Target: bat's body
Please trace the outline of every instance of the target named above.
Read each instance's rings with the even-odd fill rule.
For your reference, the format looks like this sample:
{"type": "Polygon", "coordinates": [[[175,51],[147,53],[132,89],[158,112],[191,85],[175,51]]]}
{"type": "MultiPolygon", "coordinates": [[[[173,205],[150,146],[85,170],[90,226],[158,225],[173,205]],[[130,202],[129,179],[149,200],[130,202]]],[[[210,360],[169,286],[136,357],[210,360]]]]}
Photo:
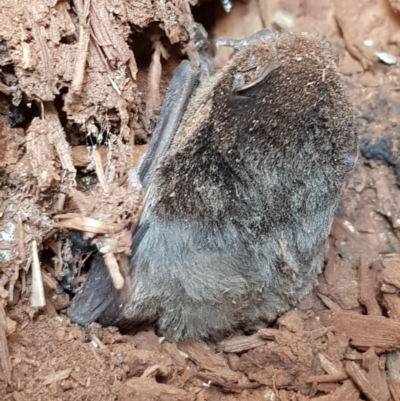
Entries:
{"type": "MultiPolygon", "coordinates": [[[[138,229],[134,235],[129,287],[120,292],[114,290],[100,259],[95,262],[83,292],[76,297],[71,309],[71,319],[83,325],[95,320],[105,325],[123,325],[147,321],[155,322],[160,333],[170,339],[218,340],[237,328],[249,329],[273,320],[298,302],[312,288],[321,269],[331,224],[338,204],[345,174],[357,155],[357,142],[352,113],[331,49],[311,36],[277,35],[269,34],[260,41],[241,46],[224,68],[213,75],[197,91],[182,108],[173,132],[153,154],[158,154],[157,163],[150,159],[144,160],[143,179],[147,191],[144,210],[138,229]]],[[[171,85],[170,92],[179,80],[179,74],[192,77],[189,64],[181,66],[171,85]]],[[[162,142],[162,129],[153,147],[162,142]]],[[[160,118],[172,113],[164,108],[160,118]]]]}

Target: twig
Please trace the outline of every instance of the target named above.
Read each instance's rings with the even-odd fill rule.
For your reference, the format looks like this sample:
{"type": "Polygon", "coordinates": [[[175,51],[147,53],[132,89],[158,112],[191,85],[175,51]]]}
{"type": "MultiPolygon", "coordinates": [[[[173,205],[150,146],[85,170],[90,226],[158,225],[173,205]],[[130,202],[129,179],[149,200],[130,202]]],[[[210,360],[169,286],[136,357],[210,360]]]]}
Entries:
{"type": "Polygon", "coordinates": [[[33,307],[44,307],[46,303],[45,300],[44,290],[41,272],[39,260],[36,240],[33,240],[32,245],[32,288],[31,292],[30,305],[33,307]]]}
{"type": "Polygon", "coordinates": [[[145,113],[146,119],[146,123],[149,124],[150,120],[154,113],[160,106],[160,85],[162,69],[161,58],[161,44],[159,40],[157,40],[154,46],[154,50],[149,68],[148,77],[148,89],[146,99],[146,109],[145,113]]]}
{"type": "Polygon", "coordinates": [[[71,84],[71,93],[80,93],[83,85],[84,76],[87,57],[89,52],[90,30],[90,0],[74,0],[74,2],[77,12],[79,20],[80,29],[78,47],[76,54],[76,59],[75,63],[74,76],[73,80],[71,84]]]}

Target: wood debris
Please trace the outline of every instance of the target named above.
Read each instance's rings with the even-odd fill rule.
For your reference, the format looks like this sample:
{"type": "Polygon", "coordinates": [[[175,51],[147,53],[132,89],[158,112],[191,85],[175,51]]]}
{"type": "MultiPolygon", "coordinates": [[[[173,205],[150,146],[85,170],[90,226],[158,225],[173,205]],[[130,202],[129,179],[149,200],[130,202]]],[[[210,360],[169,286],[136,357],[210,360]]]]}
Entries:
{"type": "MultiPolygon", "coordinates": [[[[400,217],[398,134],[398,83],[400,79],[397,66],[380,65],[375,52],[380,51],[399,57],[400,42],[397,0],[384,3],[374,0],[351,2],[340,0],[290,2],[285,0],[234,2],[231,13],[216,14],[208,24],[211,41],[220,35],[240,38],[277,21],[276,14],[290,17],[293,32],[312,31],[329,40],[338,53],[340,71],[346,75],[356,110],[355,126],[360,132],[361,156],[343,191],[343,200],[332,228],[326,263],[317,288],[295,309],[283,315],[274,325],[247,336],[243,331],[212,348],[196,343],[172,344],[146,328],[138,333],[120,334],[114,327],[92,331],[93,343],[85,343],[85,333],[68,323],[64,313],[71,299],[61,286],[68,260],[68,248],[62,245],[68,231],[81,231],[89,243],[102,251],[115,287],[119,288],[126,278],[132,233],[138,223],[144,195],[137,185],[137,169],[173,69],[184,56],[197,63],[198,59],[188,35],[194,17],[203,19],[218,2],[168,0],[164,1],[88,0],[30,0],[23,2],[0,1],[0,179],[0,398],[17,400],[66,398],[83,399],[234,401],[358,401],[362,399],[400,401],[400,242],[398,234],[400,217]],[[382,139],[388,145],[378,149],[378,159],[366,156],[367,142],[376,147],[382,139]],[[40,312],[28,306],[31,290],[41,296],[33,305],[46,305],[40,312]]],[[[75,285],[84,281],[84,259],[77,260],[75,285]]],[[[218,65],[230,55],[216,50],[215,59],[218,65]]],[[[327,73],[321,70],[321,81],[327,73]]]]}
{"type": "Polygon", "coordinates": [[[47,385],[58,382],[62,380],[67,379],[70,375],[72,371],[72,369],[64,369],[66,370],[59,371],[55,373],[44,378],[43,383],[43,385],[47,385]]]}
{"type": "Polygon", "coordinates": [[[366,349],[370,347],[374,347],[382,352],[400,349],[400,323],[384,317],[369,315],[362,315],[354,312],[342,311],[324,311],[319,314],[322,323],[326,326],[334,326],[338,332],[342,332],[349,336],[351,344],[355,347],[366,349]]]}

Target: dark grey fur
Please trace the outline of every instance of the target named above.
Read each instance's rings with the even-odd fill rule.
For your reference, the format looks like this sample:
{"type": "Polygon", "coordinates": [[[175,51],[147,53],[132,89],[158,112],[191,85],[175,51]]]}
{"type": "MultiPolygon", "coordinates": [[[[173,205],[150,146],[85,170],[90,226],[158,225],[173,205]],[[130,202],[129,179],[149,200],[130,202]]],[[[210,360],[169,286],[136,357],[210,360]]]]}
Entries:
{"type": "Polygon", "coordinates": [[[84,291],[75,299],[70,312],[71,319],[83,325],[97,319],[101,324],[122,326],[146,321],[155,322],[160,333],[170,339],[218,340],[238,328],[248,329],[273,320],[298,302],[312,288],[322,267],[329,231],[339,200],[341,187],[347,170],[357,154],[357,138],[353,124],[353,117],[343,82],[337,71],[332,51],[313,37],[284,34],[240,49],[223,69],[215,74],[191,100],[179,126],[175,139],[154,175],[148,188],[141,222],[133,238],[133,253],[130,270],[130,281],[120,293],[114,290],[100,259],[96,263],[96,272],[89,276],[84,291]],[[251,71],[256,84],[252,85],[247,74],[245,90],[233,92],[234,82],[239,73],[251,71]],[[95,290],[100,280],[102,292],[95,290]],[[268,70],[271,63],[279,67],[268,70]]]}

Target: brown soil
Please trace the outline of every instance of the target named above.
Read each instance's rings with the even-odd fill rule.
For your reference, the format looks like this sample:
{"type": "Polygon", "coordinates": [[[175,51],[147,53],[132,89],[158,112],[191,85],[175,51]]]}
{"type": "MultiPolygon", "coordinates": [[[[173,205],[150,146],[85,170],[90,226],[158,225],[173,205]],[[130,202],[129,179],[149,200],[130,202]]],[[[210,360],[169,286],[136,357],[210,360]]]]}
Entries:
{"type": "MultiPolygon", "coordinates": [[[[285,401],[400,400],[400,129],[400,67],[379,62],[376,51],[400,57],[400,1],[363,0],[351,2],[344,0],[253,0],[235,3],[232,12],[224,15],[219,5],[207,0],[193,15],[208,27],[211,39],[218,36],[244,37],[265,26],[292,24],[290,30],[316,32],[331,41],[339,56],[339,66],[348,83],[359,129],[361,154],[354,171],[350,173],[343,194],[343,200],[332,229],[326,263],[317,288],[298,307],[281,317],[274,326],[249,336],[240,333],[212,347],[197,343],[172,344],[156,336],[152,327],[141,328],[137,333],[121,334],[116,329],[93,326],[85,333],[67,320],[69,297],[60,287],[61,241],[60,229],[85,227],[92,237],[104,235],[103,225],[113,225],[115,235],[112,253],[121,266],[129,248],[129,233],[135,223],[142,195],[125,184],[129,169],[133,167],[156,117],[160,100],[173,70],[182,56],[192,56],[185,28],[192,22],[188,9],[168,0],[165,7],[149,1],[93,2],[89,12],[93,23],[104,21],[104,12],[112,6],[116,17],[104,31],[85,29],[73,40],[76,24],[82,25],[85,1],[72,2],[77,12],[72,12],[67,2],[26,1],[22,6],[10,0],[0,0],[0,251],[0,400],[190,400],[203,401],[254,400],[285,401]],[[46,304],[44,308],[32,308],[31,281],[32,243],[38,244],[46,304]],[[75,55],[87,39],[89,48],[83,82],[78,76],[80,68],[75,55]],[[77,178],[77,169],[96,171],[97,186],[77,178]],[[98,145],[93,153],[88,152],[84,138],[89,131],[98,145]],[[98,138],[101,127],[109,135],[108,149],[98,138]],[[140,42],[154,43],[149,55],[140,42]],[[130,70],[121,82],[121,66],[130,70]],[[63,88],[70,88],[67,97],[63,88]]],[[[216,49],[216,65],[221,65],[230,54],[216,49]]]]}

